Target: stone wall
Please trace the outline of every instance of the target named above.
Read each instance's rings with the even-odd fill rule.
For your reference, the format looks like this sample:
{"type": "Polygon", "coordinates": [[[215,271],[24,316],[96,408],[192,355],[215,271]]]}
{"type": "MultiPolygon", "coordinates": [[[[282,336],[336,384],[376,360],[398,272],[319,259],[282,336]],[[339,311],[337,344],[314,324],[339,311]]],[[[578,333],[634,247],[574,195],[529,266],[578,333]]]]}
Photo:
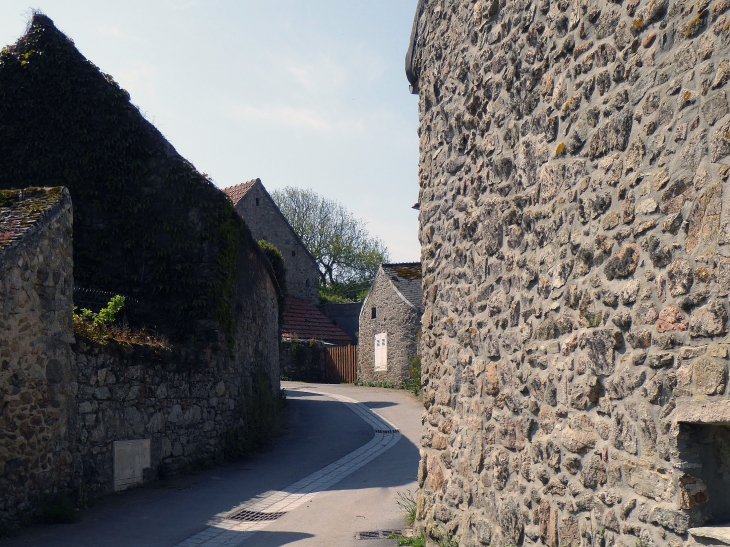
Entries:
{"type": "Polygon", "coordinates": [[[410,360],[418,355],[417,333],[420,327],[420,310],[406,303],[398,294],[386,274],[380,269],[369,293],[362,305],[360,316],[358,355],[358,381],[365,382],[385,383],[398,385],[409,378],[409,368],[410,360]],[[387,371],[375,371],[374,335],[387,332],[387,371]],[[372,308],[376,308],[376,318],[372,320],[372,308]]]}
{"type": "MultiPolygon", "coordinates": [[[[161,351],[144,347],[124,347],[113,344],[103,347],[80,340],[76,347],[76,362],[78,370],[77,420],[74,459],[77,471],[77,485],[86,496],[93,497],[114,491],[114,441],[141,439],[151,439],[151,465],[145,476],[146,480],[184,471],[203,461],[220,460],[225,456],[227,434],[245,425],[247,404],[254,394],[256,375],[254,368],[240,364],[226,352],[205,352],[201,355],[187,349],[179,348],[173,351],[161,351]]],[[[262,341],[257,348],[263,358],[275,358],[275,349],[262,341]]]]}
{"type": "Polygon", "coordinates": [[[326,381],[325,376],[325,347],[323,343],[315,341],[297,341],[287,340],[281,342],[280,351],[280,368],[282,377],[294,381],[318,382],[323,383],[326,381]]]}
{"type": "Polygon", "coordinates": [[[0,494],[0,532],[28,516],[36,499],[70,487],[73,475],[69,429],[74,417],[73,401],[75,393],[70,344],[73,340],[71,313],[73,284],[72,269],[72,206],[68,191],[60,188],[0,192],[0,494]]]}
{"type": "Polygon", "coordinates": [[[85,495],[94,496],[114,490],[114,441],[151,439],[151,464],[145,480],[180,472],[201,461],[219,460],[224,456],[228,434],[246,425],[248,406],[256,395],[261,375],[274,396],[279,392],[279,347],[277,293],[270,276],[258,255],[241,248],[239,256],[241,262],[236,303],[236,322],[233,347],[228,347],[226,336],[219,332],[219,344],[208,347],[192,344],[161,350],[153,347],[121,345],[111,342],[102,346],[82,339],[74,346],[78,384],[76,403],[78,418],[75,429],[75,446],[76,484],[85,495]]]}
{"type": "Polygon", "coordinates": [[[263,239],[271,243],[282,253],[287,271],[286,275],[288,294],[306,301],[315,305],[319,303],[318,285],[319,281],[319,272],[317,264],[308,252],[270,196],[259,179],[256,179],[253,185],[236,204],[236,209],[244,219],[249,227],[253,236],[256,240],[263,239]]]}
{"type": "Polygon", "coordinates": [[[218,338],[212,342],[180,344],[170,346],[129,344],[109,340],[102,345],[74,335],[72,321],[73,297],[72,212],[69,194],[65,189],[28,189],[22,191],[0,191],[0,432],[0,534],[33,519],[42,499],[52,500],[63,492],[82,502],[115,489],[114,442],[150,439],[150,465],[142,478],[149,481],[163,473],[176,473],[205,460],[221,459],[232,441],[239,444],[252,407],[267,387],[275,399],[279,391],[279,337],[277,292],[267,259],[245,241],[240,245],[232,305],[235,322],[230,336],[209,320],[201,326],[218,338]]]}
{"type": "MultiPolygon", "coordinates": [[[[458,536],[460,545],[677,546],[696,541],[687,528],[722,522],[724,501],[698,469],[698,452],[727,453],[723,427],[692,444],[698,428],[730,423],[727,397],[727,320],[730,285],[730,225],[727,184],[730,173],[730,119],[726,91],[730,73],[728,1],[632,0],[621,3],[588,0],[470,1],[426,0],[417,21],[414,61],[420,120],[420,218],[425,306],[421,349],[425,405],[417,521],[433,536],[458,536]]],[[[712,481],[727,481],[726,469],[712,481]]]]}

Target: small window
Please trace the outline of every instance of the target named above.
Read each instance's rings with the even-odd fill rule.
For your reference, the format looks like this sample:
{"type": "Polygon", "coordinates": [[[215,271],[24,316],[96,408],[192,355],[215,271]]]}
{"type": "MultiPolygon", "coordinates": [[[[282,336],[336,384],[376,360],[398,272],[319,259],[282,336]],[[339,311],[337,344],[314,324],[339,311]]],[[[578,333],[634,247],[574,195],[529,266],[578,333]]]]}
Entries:
{"type": "Polygon", "coordinates": [[[371,310],[371,319],[375,319],[376,317],[376,307],[372,307],[371,310]]]}
{"type": "Polygon", "coordinates": [[[296,252],[292,250],[291,252],[291,256],[293,257],[296,256],[296,252]]]}
{"type": "Polygon", "coordinates": [[[259,206],[260,205],[260,201],[258,197],[256,199],[255,197],[256,206],[259,206]]]}
{"type": "Polygon", "coordinates": [[[307,280],[305,280],[305,286],[309,287],[310,286],[310,282],[307,278],[307,280]]]}

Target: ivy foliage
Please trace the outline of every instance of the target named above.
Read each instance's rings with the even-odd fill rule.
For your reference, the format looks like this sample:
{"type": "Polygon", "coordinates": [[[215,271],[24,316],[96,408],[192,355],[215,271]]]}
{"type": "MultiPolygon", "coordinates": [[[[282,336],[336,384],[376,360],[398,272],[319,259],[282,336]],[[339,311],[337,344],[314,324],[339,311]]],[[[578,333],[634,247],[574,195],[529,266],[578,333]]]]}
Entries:
{"type": "Polygon", "coordinates": [[[276,246],[262,238],[258,243],[261,249],[271,264],[273,272],[280,289],[280,293],[278,296],[278,315],[279,325],[283,324],[286,298],[288,294],[286,276],[287,272],[282,253],[276,246]]]}
{"type": "Polygon", "coordinates": [[[80,286],[128,295],[143,303],[142,322],[170,335],[175,339],[189,339],[211,329],[211,319],[223,332],[232,332],[234,321],[234,301],[239,272],[239,260],[254,257],[258,250],[244,223],[238,218],[229,199],[206,177],[185,160],[141,114],[126,91],[78,52],[72,41],[57,29],[48,17],[36,12],[23,38],[0,51],[0,189],[58,186],[69,188],[74,208],[74,280],[80,286]],[[239,253],[242,248],[255,252],[239,253]]]}
{"type": "Polygon", "coordinates": [[[277,281],[284,296],[288,294],[286,275],[286,268],[282,254],[276,246],[264,239],[258,241],[259,245],[271,264],[277,281]]]}

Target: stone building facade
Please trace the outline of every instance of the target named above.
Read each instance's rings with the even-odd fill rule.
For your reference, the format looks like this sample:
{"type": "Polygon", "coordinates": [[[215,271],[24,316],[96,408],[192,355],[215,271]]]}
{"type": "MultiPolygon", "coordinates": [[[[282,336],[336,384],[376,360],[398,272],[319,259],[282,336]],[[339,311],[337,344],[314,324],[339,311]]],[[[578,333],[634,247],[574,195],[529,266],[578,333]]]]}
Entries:
{"type": "Polygon", "coordinates": [[[459,545],[638,546],[725,545],[716,526],[730,522],[728,350],[727,324],[730,287],[730,112],[727,98],[730,64],[730,3],[724,0],[632,0],[619,3],[591,0],[425,0],[419,3],[407,64],[412,86],[419,95],[420,139],[420,234],[425,308],[421,344],[425,407],[416,522],[434,537],[457,537],[459,545]]]}
{"type": "Polygon", "coordinates": [[[32,509],[34,501],[45,493],[66,489],[72,484],[72,454],[68,432],[74,412],[75,385],[73,376],[71,344],[73,338],[71,310],[73,305],[72,248],[72,207],[68,190],[60,188],[0,191],[0,534],[8,522],[19,520],[32,509]]]}
{"type": "Polygon", "coordinates": [[[243,218],[249,227],[253,236],[257,240],[263,239],[274,245],[282,254],[285,263],[288,294],[315,305],[319,304],[319,270],[316,262],[308,251],[263,185],[259,178],[223,190],[231,197],[237,211],[243,218]]]}
{"type": "Polygon", "coordinates": [[[399,264],[381,264],[368,294],[362,304],[359,322],[358,369],[358,380],[364,382],[381,382],[398,385],[409,377],[410,360],[418,355],[418,341],[421,325],[420,320],[422,311],[421,270],[421,263],[401,263],[399,264]]]}

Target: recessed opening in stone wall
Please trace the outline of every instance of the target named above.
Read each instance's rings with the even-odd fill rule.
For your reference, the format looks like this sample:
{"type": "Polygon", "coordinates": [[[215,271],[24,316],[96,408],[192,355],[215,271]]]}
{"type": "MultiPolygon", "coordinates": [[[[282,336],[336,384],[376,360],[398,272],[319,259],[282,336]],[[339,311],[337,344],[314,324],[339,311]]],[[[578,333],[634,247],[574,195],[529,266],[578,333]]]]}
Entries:
{"type": "Polygon", "coordinates": [[[699,424],[681,423],[678,445],[682,469],[686,475],[679,480],[681,491],[680,505],[682,509],[693,511],[696,523],[707,526],[730,524],[730,449],[730,424],[699,424]]]}

